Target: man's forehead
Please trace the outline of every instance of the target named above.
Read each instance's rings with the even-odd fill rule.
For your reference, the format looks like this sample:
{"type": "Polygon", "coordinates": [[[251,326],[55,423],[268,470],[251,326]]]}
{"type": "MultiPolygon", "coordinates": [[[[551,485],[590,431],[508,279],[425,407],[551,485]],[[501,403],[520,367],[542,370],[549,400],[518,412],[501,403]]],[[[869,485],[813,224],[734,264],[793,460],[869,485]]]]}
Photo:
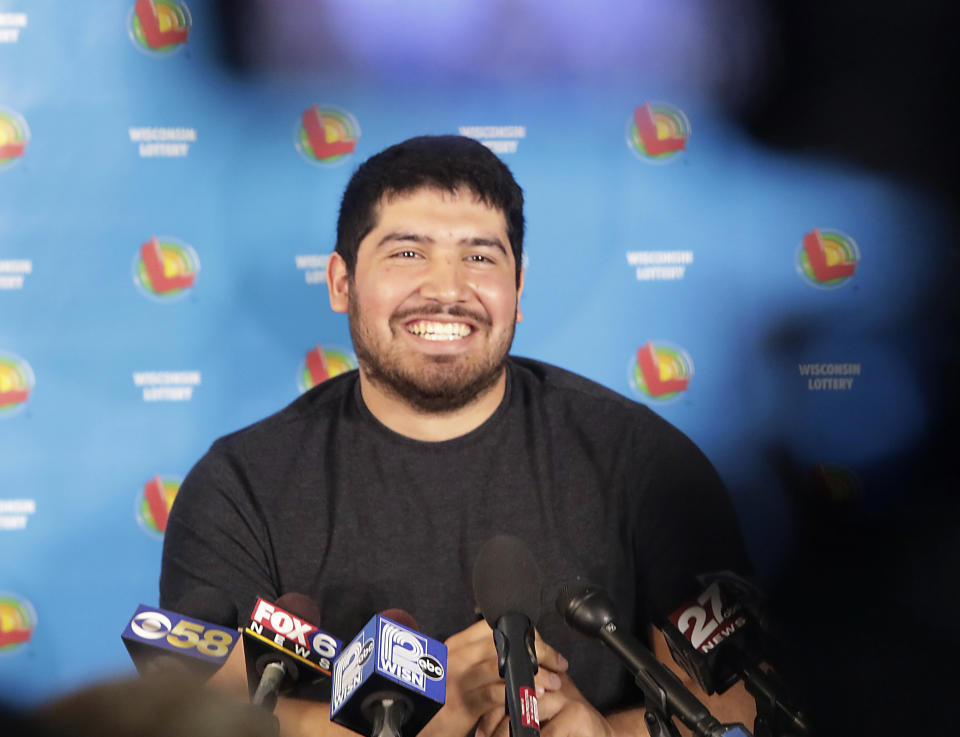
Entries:
{"type": "Polygon", "coordinates": [[[393,204],[406,200],[411,200],[422,194],[434,194],[444,200],[450,201],[462,199],[469,199],[474,203],[501,214],[506,221],[506,215],[502,209],[493,205],[483,196],[467,185],[462,185],[452,190],[428,185],[406,190],[387,190],[376,204],[374,210],[374,221],[378,218],[384,207],[393,204]]]}

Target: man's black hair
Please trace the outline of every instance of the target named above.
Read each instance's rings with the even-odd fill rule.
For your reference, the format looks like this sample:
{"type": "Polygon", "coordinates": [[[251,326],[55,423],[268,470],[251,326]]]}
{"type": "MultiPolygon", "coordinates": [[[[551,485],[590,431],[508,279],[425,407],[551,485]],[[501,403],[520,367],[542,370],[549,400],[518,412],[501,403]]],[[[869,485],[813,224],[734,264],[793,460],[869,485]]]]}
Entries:
{"type": "Polygon", "coordinates": [[[507,166],[485,146],[476,140],[460,136],[445,135],[415,137],[385,149],[360,165],[348,183],[341,202],[337,228],[336,250],[345,261],[348,274],[354,273],[360,241],[376,226],[378,206],[384,198],[411,193],[422,188],[430,188],[451,193],[466,190],[473,193],[481,202],[502,212],[506,221],[507,233],[516,263],[516,278],[519,286],[524,229],[523,194],[507,166]]]}

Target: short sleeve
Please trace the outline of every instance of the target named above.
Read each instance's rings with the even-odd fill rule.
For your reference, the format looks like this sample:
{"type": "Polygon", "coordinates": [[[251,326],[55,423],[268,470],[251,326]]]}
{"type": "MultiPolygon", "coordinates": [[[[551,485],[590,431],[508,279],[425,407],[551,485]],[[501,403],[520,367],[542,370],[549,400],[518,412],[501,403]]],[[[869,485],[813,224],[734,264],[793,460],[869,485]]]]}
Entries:
{"type": "Polygon", "coordinates": [[[747,576],[750,572],[750,565],[733,504],[720,478],[710,462],[691,440],[671,425],[666,426],[656,444],[647,473],[643,474],[638,496],[637,517],[638,534],[634,536],[640,577],[639,586],[648,621],[656,623],[686,601],[699,593],[696,576],[727,569],[747,576]]]}
{"type": "Polygon", "coordinates": [[[160,606],[177,611],[177,604],[193,587],[206,586],[217,588],[237,606],[239,621],[243,620],[252,609],[257,597],[275,598],[277,594],[276,577],[271,565],[270,541],[263,515],[246,483],[242,467],[218,441],[187,475],[179,490],[172,508],[164,538],[160,582],[160,606]]]}

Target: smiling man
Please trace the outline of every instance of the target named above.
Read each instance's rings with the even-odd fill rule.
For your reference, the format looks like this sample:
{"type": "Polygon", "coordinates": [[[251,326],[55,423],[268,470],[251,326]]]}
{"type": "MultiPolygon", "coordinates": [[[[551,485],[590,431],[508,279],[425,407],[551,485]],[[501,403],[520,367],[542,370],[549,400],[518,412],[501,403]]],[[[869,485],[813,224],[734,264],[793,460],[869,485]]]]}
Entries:
{"type": "MultiPolygon", "coordinates": [[[[345,244],[332,255],[327,268],[332,309],[349,313],[351,334],[361,371],[361,392],[368,409],[389,428],[419,440],[445,440],[473,429],[491,415],[504,396],[506,357],[512,342],[522,287],[522,270],[518,270],[503,212],[463,186],[451,181],[445,189],[423,187],[411,192],[381,194],[376,220],[352,253],[345,244]]],[[[345,208],[354,194],[349,186],[344,201],[345,208]]]]}
{"type": "MultiPolygon", "coordinates": [[[[360,369],[323,382],[277,414],[216,442],[183,481],[165,534],[160,604],[171,608],[196,585],[215,585],[236,603],[243,618],[259,595],[274,600],[284,593],[301,592],[316,600],[324,616],[319,626],[348,641],[373,613],[397,606],[412,613],[425,633],[445,640],[449,650],[446,705],[421,733],[430,737],[505,736],[504,691],[490,629],[476,614],[471,588],[471,567],[483,542],[498,533],[522,537],[537,558],[546,585],[538,630],[540,716],[545,736],[645,734],[639,692],[621,665],[603,648],[566,628],[552,607],[559,583],[580,575],[605,588],[617,603],[621,625],[650,638],[658,655],[668,660],[665,643],[649,626],[689,597],[696,573],[747,566],[732,507],[711,465],[687,438],[648,409],[582,377],[540,362],[509,356],[523,289],[523,195],[507,167],[482,144],[462,137],[413,138],[371,157],[353,176],[344,194],[327,277],[332,310],[347,314],[360,369]]],[[[287,701],[277,710],[286,734],[335,734],[324,705],[287,701]]],[[[750,722],[752,706],[743,689],[734,689],[708,702],[720,720],[750,722]]]]}

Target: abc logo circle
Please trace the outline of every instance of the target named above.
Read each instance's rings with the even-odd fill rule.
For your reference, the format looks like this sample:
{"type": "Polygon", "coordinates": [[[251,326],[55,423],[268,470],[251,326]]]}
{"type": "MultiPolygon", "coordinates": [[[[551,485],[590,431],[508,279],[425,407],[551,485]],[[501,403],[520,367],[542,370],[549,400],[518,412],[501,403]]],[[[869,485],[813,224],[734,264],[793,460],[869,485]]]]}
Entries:
{"type": "Polygon", "coordinates": [[[429,678],[433,680],[441,680],[444,676],[444,671],[443,667],[437,659],[429,655],[423,655],[418,660],[418,664],[422,672],[429,678]]]}
{"type": "Polygon", "coordinates": [[[367,662],[373,653],[375,641],[372,638],[363,643],[361,651],[358,660],[358,665],[362,666],[367,662]]]}

